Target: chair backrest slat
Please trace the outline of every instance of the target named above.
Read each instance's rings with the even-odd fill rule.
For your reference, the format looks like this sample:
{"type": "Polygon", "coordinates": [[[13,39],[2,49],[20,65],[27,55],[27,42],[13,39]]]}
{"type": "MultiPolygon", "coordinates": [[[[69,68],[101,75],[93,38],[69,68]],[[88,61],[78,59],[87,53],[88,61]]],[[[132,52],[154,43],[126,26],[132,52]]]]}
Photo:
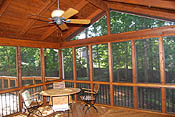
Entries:
{"type": "Polygon", "coordinates": [[[94,87],[93,91],[96,93],[98,93],[100,85],[99,84],[95,84],[94,87]]]}

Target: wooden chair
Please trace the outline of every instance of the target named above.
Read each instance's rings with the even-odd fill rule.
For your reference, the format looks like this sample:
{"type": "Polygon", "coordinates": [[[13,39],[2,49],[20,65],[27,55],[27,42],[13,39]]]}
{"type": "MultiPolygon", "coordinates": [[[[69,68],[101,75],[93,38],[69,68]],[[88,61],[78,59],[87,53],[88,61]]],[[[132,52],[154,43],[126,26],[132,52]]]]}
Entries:
{"type": "Polygon", "coordinates": [[[31,116],[29,115],[34,114],[38,116],[42,116],[42,113],[37,109],[43,105],[43,102],[38,99],[38,97],[39,93],[36,93],[31,95],[28,90],[22,90],[20,91],[19,92],[20,96],[21,94],[23,104],[25,109],[28,111],[28,115],[26,116],[31,116]]]}
{"type": "Polygon", "coordinates": [[[84,104],[83,109],[84,110],[86,106],[87,108],[87,110],[86,108],[85,113],[91,108],[93,107],[96,111],[97,112],[98,112],[97,108],[94,106],[96,101],[96,97],[98,94],[100,85],[99,84],[95,84],[93,89],[90,89],[82,88],[83,94],[84,95],[80,96],[80,98],[84,103],[85,101],[85,106],[84,104]]]}

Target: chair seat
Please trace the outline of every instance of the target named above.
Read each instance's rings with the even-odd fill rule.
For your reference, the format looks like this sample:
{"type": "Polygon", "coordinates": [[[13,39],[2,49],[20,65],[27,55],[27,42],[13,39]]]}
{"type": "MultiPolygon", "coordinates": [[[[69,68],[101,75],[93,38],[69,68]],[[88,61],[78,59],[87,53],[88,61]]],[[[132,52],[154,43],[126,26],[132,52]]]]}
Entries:
{"type": "Polygon", "coordinates": [[[95,98],[89,95],[85,96],[80,96],[81,100],[90,100],[88,101],[92,100],[95,100],[95,98]]]}

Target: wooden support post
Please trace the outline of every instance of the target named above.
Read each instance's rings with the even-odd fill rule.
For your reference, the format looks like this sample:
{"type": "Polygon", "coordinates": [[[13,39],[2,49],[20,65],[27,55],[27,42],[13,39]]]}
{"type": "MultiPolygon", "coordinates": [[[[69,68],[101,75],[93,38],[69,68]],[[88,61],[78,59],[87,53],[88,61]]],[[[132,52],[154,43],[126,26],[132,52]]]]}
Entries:
{"type": "MultiPolygon", "coordinates": [[[[16,56],[17,54],[16,58],[16,62],[17,64],[16,65],[17,71],[18,85],[19,88],[22,89],[22,77],[21,64],[21,49],[22,48],[18,47],[16,49],[16,56]]],[[[19,96],[19,107],[20,111],[22,111],[23,105],[21,100],[21,96],[19,96]]]]}
{"type": "Polygon", "coordinates": [[[110,100],[111,103],[111,106],[114,106],[114,97],[113,93],[114,95],[113,90],[113,83],[112,85],[113,81],[113,68],[112,55],[112,45],[109,41],[108,46],[108,53],[109,59],[108,57],[109,61],[109,74],[110,88],[110,95],[111,93],[110,98],[111,102],[110,100]]]}
{"type": "MultiPolygon", "coordinates": [[[[161,84],[164,85],[165,85],[165,62],[164,53],[163,42],[163,38],[161,37],[159,37],[159,49],[160,63],[160,70],[161,84]]],[[[162,113],[166,113],[166,90],[163,86],[161,89],[162,99],[161,97],[162,101],[162,113]]]]}
{"type": "MultiPolygon", "coordinates": [[[[136,66],[136,55],[135,44],[134,40],[131,40],[131,47],[132,51],[131,49],[132,53],[132,63],[133,67],[132,65],[133,69],[132,73],[133,71],[133,83],[137,83],[137,79],[136,75],[137,77],[136,73],[137,75],[136,66]]],[[[137,109],[138,107],[138,96],[137,87],[135,86],[134,85],[133,90],[134,104],[134,108],[137,109]]]]}
{"type": "Polygon", "coordinates": [[[110,27],[111,29],[110,24],[110,10],[108,10],[107,12],[106,10],[107,23],[107,34],[110,35],[111,33],[110,27]]]}
{"type": "Polygon", "coordinates": [[[63,68],[62,70],[63,65],[62,62],[63,64],[62,57],[62,52],[60,48],[59,50],[59,76],[62,81],[63,79],[63,68]]]}
{"type": "Polygon", "coordinates": [[[93,70],[93,66],[92,53],[92,46],[90,45],[88,45],[89,51],[89,65],[90,69],[89,67],[90,75],[90,80],[91,84],[90,82],[91,89],[93,89],[93,78],[94,74],[93,70]]]}
{"type": "MultiPolygon", "coordinates": [[[[41,73],[42,79],[42,83],[45,83],[46,82],[45,75],[45,61],[44,52],[44,48],[41,48],[40,51],[41,67],[41,73]]],[[[46,97],[43,97],[43,101],[45,105],[46,103],[46,97]]],[[[43,85],[42,89],[45,90],[46,90],[46,85],[43,85]]]]}
{"type": "MultiPolygon", "coordinates": [[[[75,89],[77,86],[76,80],[77,80],[76,65],[76,52],[75,47],[72,47],[72,51],[73,61],[73,79],[75,89]]],[[[77,93],[75,96],[75,101],[77,101],[78,97],[77,98],[77,93]]]]}

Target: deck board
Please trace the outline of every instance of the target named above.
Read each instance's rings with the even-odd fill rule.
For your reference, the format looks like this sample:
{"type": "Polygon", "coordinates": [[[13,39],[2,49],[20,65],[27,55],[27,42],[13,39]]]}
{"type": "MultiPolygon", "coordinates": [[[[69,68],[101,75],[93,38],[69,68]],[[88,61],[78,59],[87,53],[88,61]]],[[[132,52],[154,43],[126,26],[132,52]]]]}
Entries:
{"type": "MultiPolygon", "coordinates": [[[[98,114],[93,108],[88,111],[87,111],[86,115],[83,109],[81,108],[83,108],[83,104],[79,102],[74,104],[73,104],[72,108],[72,112],[70,112],[69,117],[175,117],[175,116],[171,115],[165,115],[154,112],[146,112],[138,110],[123,108],[117,107],[113,107],[97,104],[96,106],[98,110],[98,114]]],[[[58,113],[54,113],[54,115],[58,115],[54,117],[68,117],[68,113],[66,112],[67,113],[60,112],[62,113],[56,112],[58,113]]],[[[16,115],[18,116],[16,117],[26,117],[24,116],[16,115]]],[[[50,115],[47,116],[49,117],[53,116],[53,114],[50,115]]]]}

